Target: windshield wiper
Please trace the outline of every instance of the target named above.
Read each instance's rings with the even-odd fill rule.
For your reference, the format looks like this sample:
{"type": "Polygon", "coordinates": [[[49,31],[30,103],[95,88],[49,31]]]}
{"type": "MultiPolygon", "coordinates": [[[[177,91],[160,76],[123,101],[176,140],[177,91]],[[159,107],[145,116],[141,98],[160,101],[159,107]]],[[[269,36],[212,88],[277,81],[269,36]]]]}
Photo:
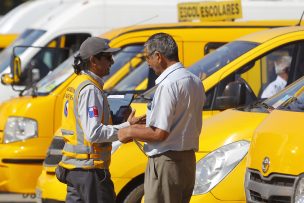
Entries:
{"type": "Polygon", "coordinates": [[[271,106],[264,102],[260,102],[259,106],[261,106],[268,110],[273,110],[276,109],[272,106],[271,106]]]}
{"type": "Polygon", "coordinates": [[[271,106],[264,102],[264,100],[262,101],[256,102],[252,104],[247,107],[247,110],[251,111],[255,108],[261,108],[267,110],[267,112],[269,112],[275,109],[273,106],[271,106]]]}

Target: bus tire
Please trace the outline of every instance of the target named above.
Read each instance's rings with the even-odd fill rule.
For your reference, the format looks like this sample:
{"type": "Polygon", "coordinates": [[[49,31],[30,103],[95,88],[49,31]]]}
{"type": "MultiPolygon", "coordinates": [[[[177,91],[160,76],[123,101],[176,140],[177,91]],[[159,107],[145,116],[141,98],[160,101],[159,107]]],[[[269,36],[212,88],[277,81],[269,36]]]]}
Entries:
{"type": "Polygon", "coordinates": [[[142,197],[143,199],[144,191],[144,184],[139,184],[141,185],[136,186],[127,196],[124,201],[124,203],[141,203],[142,197]]]}

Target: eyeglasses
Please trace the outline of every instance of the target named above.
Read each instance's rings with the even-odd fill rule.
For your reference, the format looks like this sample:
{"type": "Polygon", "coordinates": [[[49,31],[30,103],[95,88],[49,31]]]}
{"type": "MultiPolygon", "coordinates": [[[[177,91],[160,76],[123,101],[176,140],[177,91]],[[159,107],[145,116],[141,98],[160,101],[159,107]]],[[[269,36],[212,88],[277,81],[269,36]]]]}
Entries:
{"type": "Polygon", "coordinates": [[[155,49],[154,52],[153,50],[150,54],[146,54],[145,56],[145,59],[146,61],[150,59],[150,56],[154,54],[156,51],[155,49]]]}

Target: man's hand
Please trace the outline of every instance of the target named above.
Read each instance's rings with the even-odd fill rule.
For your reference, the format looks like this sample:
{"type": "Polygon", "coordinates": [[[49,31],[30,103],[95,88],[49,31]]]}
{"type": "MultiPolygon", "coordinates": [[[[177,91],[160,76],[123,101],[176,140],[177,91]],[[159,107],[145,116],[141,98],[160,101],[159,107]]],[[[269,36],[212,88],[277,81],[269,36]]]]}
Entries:
{"type": "Polygon", "coordinates": [[[132,111],[129,116],[127,121],[131,124],[129,125],[140,124],[145,124],[146,122],[146,115],[141,116],[139,117],[135,117],[135,111],[133,108],[132,111]]]}
{"type": "Polygon", "coordinates": [[[128,126],[127,128],[120,129],[118,132],[118,137],[119,141],[123,143],[127,143],[133,141],[133,139],[128,136],[128,128],[129,130],[128,126]]]}

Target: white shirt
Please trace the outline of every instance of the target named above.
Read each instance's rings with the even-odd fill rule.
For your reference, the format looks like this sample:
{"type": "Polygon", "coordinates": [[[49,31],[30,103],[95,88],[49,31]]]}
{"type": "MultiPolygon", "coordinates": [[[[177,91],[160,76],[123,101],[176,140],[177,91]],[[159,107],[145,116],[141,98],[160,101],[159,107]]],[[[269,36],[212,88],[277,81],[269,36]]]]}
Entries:
{"type": "MultiPolygon", "coordinates": [[[[80,119],[82,128],[85,134],[88,141],[92,143],[111,142],[118,140],[117,131],[122,128],[130,126],[129,122],[126,122],[119,125],[105,125],[101,123],[104,109],[104,103],[103,98],[104,100],[103,93],[96,86],[92,85],[88,85],[82,89],[79,94],[78,105],[78,112],[80,119]]],[[[96,80],[103,86],[103,80],[99,77],[90,71],[86,71],[81,74],[86,74],[92,77],[96,80]]],[[[105,103],[108,104],[107,100],[105,103]]]]}
{"type": "Polygon", "coordinates": [[[168,132],[170,133],[166,140],[156,143],[145,143],[144,149],[148,156],[159,154],[170,150],[175,151],[193,150],[198,151],[199,137],[202,126],[202,112],[205,99],[205,92],[201,80],[196,76],[184,68],[181,63],[176,63],[169,67],[157,78],[156,83],[158,85],[151,106],[151,112],[148,108],[147,115],[147,126],[153,126],[168,132]]]}
{"type": "Polygon", "coordinates": [[[261,96],[261,98],[268,98],[274,95],[283,89],[284,89],[287,83],[287,81],[286,81],[278,75],[277,78],[266,87],[261,96]]]}

